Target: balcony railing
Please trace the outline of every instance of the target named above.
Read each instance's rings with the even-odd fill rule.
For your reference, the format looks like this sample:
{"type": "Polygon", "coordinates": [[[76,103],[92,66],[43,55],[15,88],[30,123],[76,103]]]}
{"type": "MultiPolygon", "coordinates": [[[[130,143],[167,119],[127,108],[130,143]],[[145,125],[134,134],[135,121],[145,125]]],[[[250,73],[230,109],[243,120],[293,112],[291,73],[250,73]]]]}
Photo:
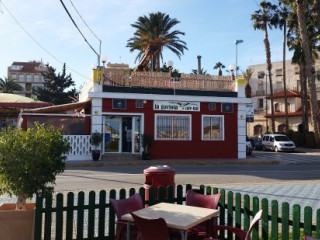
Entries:
{"type": "Polygon", "coordinates": [[[165,89],[193,90],[204,91],[210,91],[235,92],[235,81],[229,76],[198,75],[188,74],[181,74],[181,77],[171,77],[169,73],[161,72],[134,72],[130,73],[126,72],[118,72],[106,71],[104,75],[104,85],[107,86],[132,87],[162,88],[165,89]]]}

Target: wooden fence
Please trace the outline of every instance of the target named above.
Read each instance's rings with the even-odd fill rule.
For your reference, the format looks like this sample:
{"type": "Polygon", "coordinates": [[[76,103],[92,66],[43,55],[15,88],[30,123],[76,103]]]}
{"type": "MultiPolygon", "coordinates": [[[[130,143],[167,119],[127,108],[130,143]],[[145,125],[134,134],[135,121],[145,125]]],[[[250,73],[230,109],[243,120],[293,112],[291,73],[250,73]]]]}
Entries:
{"type": "MultiPolygon", "coordinates": [[[[80,192],[76,194],[69,192],[66,197],[60,193],[55,196],[49,196],[44,198],[36,197],[35,240],[46,239],[65,239],[69,240],[74,239],[96,239],[111,240],[115,239],[115,214],[110,204],[110,199],[123,199],[134,194],[138,191],[144,200],[145,194],[145,189],[141,188],[137,190],[132,188],[128,190],[123,189],[119,190],[101,191],[97,194],[93,190],[87,194],[80,192]]],[[[251,196],[215,188],[201,186],[197,191],[207,194],[221,193],[221,197],[219,205],[220,214],[217,222],[222,225],[234,226],[246,230],[248,229],[252,218],[259,209],[263,209],[263,215],[259,225],[253,230],[252,240],[269,239],[278,240],[301,240],[304,233],[320,238],[320,208],[314,213],[311,207],[305,207],[302,212],[300,205],[294,205],[290,208],[289,203],[283,202],[280,208],[276,199],[270,202],[266,199],[261,199],[251,196]]],[[[185,187],[178,185],[174,190],[173,186],[166,189],[161,186],[158,190],[158,199],[155,198],[155,189],[149,188],[149,200],[144,203],[151,205],[160,202],[168,202],[180,204],[184,204],[186,191],[193,188],[190,184],[185,187]]],[[[232,239],[233,236],[228,233],[219,233],[228,239],[232,239]]]]}

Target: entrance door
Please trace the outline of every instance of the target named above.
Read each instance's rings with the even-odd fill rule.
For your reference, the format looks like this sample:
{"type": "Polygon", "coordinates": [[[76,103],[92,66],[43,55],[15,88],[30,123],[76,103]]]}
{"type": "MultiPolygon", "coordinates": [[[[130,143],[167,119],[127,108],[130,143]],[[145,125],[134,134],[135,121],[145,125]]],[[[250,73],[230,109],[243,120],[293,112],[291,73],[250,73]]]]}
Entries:
{"type": "Polygon", "coordinates": [[[117,152],[122,153],[120,152],[133,153],[140,153],[140,116],[105,116],[104,148],[104,152],[117,152]]]}
{"type": "Polygon", "coordinates": [[[122,119],[116,118],[110,118],[110,117],[105,119],[105,130],[104,139],[105,143],[104,152],[119,152],[120,150],[120,133],[121,129],[120,120],[122,119]]]}

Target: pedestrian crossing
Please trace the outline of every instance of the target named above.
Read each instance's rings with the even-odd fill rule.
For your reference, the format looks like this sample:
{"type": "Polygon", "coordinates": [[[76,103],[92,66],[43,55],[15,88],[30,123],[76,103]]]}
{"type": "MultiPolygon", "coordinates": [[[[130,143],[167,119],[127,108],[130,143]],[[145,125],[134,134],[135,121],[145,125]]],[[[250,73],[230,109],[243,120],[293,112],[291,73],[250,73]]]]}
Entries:
{"type": "Polygon", "coordinates": [[[270,152],[254,151],[252,155],[253,158],[258,159],[266,159],[270,160],[270,159],[278,161],[280,165],[295,164],[315,164],[319,163],[320,165],[320,156],[319,154],[305,153],[294,153],[280,152],[274,153],[276,152],[270,152]]]}

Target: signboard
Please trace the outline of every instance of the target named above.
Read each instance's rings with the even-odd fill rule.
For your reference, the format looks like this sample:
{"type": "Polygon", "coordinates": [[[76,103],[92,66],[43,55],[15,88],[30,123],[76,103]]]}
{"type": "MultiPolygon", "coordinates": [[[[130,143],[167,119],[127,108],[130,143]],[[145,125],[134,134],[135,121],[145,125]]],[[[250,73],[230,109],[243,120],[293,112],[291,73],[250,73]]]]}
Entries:
{"type": "Polygon", "coordinates": [[[254,107],[252,103],[247,103],[246,106],[246,122],[254,122],[254,107]]]}
{"type": "Polygon", "coordinates": [[[200,110],[200,102],[190,102],[164,101],[155,101],[153,102],[154,104],[153,108],[154,110],[167,111],[188,111],[199,112],[200,110]]]}

